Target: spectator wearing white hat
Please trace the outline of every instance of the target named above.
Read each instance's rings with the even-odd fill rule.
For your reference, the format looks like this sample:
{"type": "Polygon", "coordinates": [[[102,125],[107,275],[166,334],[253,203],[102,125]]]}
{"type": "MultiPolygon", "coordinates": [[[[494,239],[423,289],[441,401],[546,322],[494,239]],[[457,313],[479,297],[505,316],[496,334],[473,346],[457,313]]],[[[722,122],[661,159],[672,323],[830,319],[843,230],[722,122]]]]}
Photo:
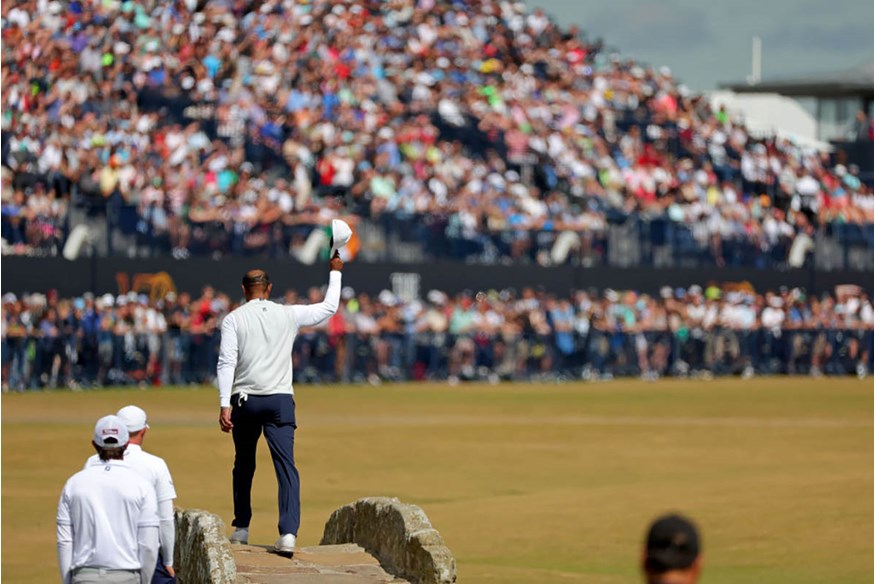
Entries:
{"type": "Polygon", "coordinates": [[[110,583],[117,584],[148,584],[153,574],[159,545],[157,508],[154,489],[124,461],[124,454],[130,437],[124,420],[112,415],[100,418],[94,427],[93,443],[100,464],[89,466],[74,475],[66,482],[60,498],[57,515],[57,548],[62,584],[110,583]]]}
{"type": "MultiPolygon", "coordinates": [[[[116,415],[124,423],[129,434],[128,445],[124,453],[124,459],[131,469],[147,481],[154,490],[158,508],[160,548],[155,572],[152,579],[152,584],[170,584],[176,581],[173,565],[175,538],[173,501],[176,497],[174,484],[167,465],[163,459],[143,450],[142,446],[149,427],[145,410],[130,404],[120,409],[116,415]]],[[[86,463],[85,468],[102,464],[98,455],[93,455],[86,463]]]]}

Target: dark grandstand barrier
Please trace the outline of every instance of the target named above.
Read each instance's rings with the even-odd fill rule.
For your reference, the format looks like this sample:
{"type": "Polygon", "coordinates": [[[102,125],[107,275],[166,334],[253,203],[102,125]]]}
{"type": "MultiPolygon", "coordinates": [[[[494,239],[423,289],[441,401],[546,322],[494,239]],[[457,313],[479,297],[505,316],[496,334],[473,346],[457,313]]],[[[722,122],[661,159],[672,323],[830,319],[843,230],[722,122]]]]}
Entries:
{"type": "MultiPolygon", "coordinates": [[[[609,208],[601,208],[609,224],[581,231],[546,229],[507,229],[465,234],[458,216],[380,214],[377,218],[363,220],[361,225],[371,238],[360,259],[370,262],[407,262],[452,261],[490,265],[507,263],[561,266],[608,267],[656,266],[669,268],[750,267],[766,270],[785,270],[796,261],[798,266],[814,262],[816,268],[867,271],[873,264],[874,235],[873,224],[831,222],[821,225],[814,234],[815,253],[790,254],[798,237],[805,247],[808,236],[785,237],[773,242],[739,232],[723,237],[719,244],[704,236],[708,226],[675,222],[666,216],[644,219],[609,208]]],[[[193,236],[185,251],[185,257],[208,258],[243,256],[277,259],[294,259],[302,241],[322,225],[308,224],[261,226],[252,233],[214,222],[207,224],[192,223],[193,236]],[[270,232],[270,238],[247,239],[248,234],[270,232]]],[[[176,257],[168,231],[154,229],[151,222],[152,210],[139,215],[136,206],[122,204],[111,213],[112,220],[102,225],[88,227],[97,254],[102,257],[176,257]],[[114,242],[117,237],[127,238],[126,243],[114,242]]],[[[77,239],[70,217],[44,218],[31,225],[13,213],[0,216],[0,234],[12,248],[25,246],[12,254],[33,257],[56,257],[77,239]],[[41,227],[39,242],[27,238],[34,225],[41,227]]],[[[108,211],[106,199],[74,189],[73,204],[83,213],[98,216],[108,211]]],[[[347,208],[362,218],[370,214],[369,206],[348,197],[347,208]]],[[[89,253],[89,244],[85,241],[69,250],[72,254],[89,253]]],[[[599,197],[589,197],[588,201],[599,201],[599,197]]]]}
{"type": "MultiPolygon", "coordinates": [[[[607,379],[619,376],[673,376],[790,374],[863,375],[873,372],[873,331],[861,329],[736,330],[717,328],[670,331],[665,330],[630,333],[591,329],[587,334],[576,333],[500,335],[428,333],[331,334],[303,330],[293,350],[295,381],[308,383],[442,380],[516,380],[607,379]]],[[[203,384],[214,383],[220,335],[217,330],[200,334],[180,333],[115,335],[107,331],[51,337],[9,337],[2,340],[4,381],[13,390],[71,386],[203,384]]]]}
{"type": "MultiPolygon", "coordinates": [[[[453,294],[468,289],[472,291],[511,288],[542,287],[549,293],[566,294],[573,289],[631,289],[655,295],[664,285],[678,286],[703,285],[712,281],[719,283],[748,281],[757,291],[778,290],[781,286],[806,288],[810,293],[830,292],[839,284],[855,284],[873,294],[873,272],[800,270],[775,271],[746,268],[626,268],[596,267],[592,268],[519,266],[488,266],[441,262],[421,264],[380,263],[368,264],[352,262],[345,267],[344,283],[357,291],[374,294],[386,288],[405,298],[420,296],[432,288],[453,294]]],[[[72,297],[90,291],[96,293],[125,293],[131,290],[149,294],[156,300],[170,290],[198,293],[208,284],[234,298],[240,297],[240,280],[243,273],[254,266],[268,270],[278,294],[289,288],[301,291],[325,284],[327,265],[305,265],[289,260],[266,260],[254,258],[200,259],[175,260],[168,258],[145,259],[97,258],[68,261],[61,258],[30,258],[7,256],[2,261],[2,292],[42,292],[55,288],[61,296],[72,297]]]]}

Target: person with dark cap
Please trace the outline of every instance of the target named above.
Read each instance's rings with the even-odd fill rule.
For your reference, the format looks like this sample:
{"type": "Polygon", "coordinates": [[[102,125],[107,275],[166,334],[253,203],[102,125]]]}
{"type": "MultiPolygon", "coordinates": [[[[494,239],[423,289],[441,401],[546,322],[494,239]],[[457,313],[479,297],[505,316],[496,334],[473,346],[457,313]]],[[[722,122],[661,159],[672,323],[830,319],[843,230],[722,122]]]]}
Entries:
{"type": "Polygon", "coordinates": [[[217,370],[217,378],[220,401],[219,425],[223,432],[231,432],[235,448],[233,480],[234,531],[230,538],[231,543],[247,544],[251,517],[251,489],[256,463],[256,446],[263,432],[268,443],[278,482],[279,521],[278,526],[280,536],[273,550],[285,554],[293,553],[300,524],[300,490],[299,475],[294,462],[295,403],[293,393],[292,348],[299,329],[320,324],[335,314],[339,305],[343,262],[336,250],[330,260],[329,284],[323,302],[307,305],[284,306],[270,301],[272,285],[265,270],[253,269],[244,274],[242,285],[246,302],[226,316],[221,325],[221,342],[217,370]]]}
{"type": "Polygon", "coordinates": [[[676,514],[670,514],[658,518],[650,525],[646,538],[642,564],[646,584],[695,584],[699,580],[702,570],[701,545],[697,527],[688,519],[676,514]]]}

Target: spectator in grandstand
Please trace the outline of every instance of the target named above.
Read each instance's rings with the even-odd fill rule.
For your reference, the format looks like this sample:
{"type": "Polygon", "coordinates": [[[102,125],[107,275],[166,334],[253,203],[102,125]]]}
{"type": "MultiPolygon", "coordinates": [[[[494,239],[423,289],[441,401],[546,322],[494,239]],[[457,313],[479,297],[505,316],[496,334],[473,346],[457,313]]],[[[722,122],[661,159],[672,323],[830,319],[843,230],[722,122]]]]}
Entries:
{"type": "Polygon", "coordinates": [[[28,343],[31,330],[29,314],[25,310],[23,301],[18,299],[14,294],[8,293],[3,296],[3,339],[6,349],[3,365],[3,390],[13,389],[21,391],[26,387],[28,375],[28,343]]]}
{"type": "Polygon", "coordinates": [[[866,112],[860,109],[856,114],[854,122],[852,123],[848,133],[848,139],[855,141],[868,141],[872,142],[874,139],[874,129],[873,120],[868,117],[866,112]]]}
{"type": "Polygon", "coordinates": [[[183,362],[188,354],[190,322],[190,297],[186,292],[178,295],[174,292],[169,292],[164,298],[164,316],[167,327],[167,344],[165,348],[166,360],[169,366],[168,377],[169,382],[178,385],[188,382],[183,373],[183,362]]]}

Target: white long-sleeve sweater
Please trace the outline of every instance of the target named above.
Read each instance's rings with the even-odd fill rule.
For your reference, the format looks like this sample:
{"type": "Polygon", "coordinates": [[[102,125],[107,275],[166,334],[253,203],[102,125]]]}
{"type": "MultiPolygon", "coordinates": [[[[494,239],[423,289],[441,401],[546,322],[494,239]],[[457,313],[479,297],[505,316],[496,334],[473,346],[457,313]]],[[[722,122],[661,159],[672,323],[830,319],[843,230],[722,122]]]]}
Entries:
{"type": "Polygon", "coordinates": [[[236,394],[265,395],[284,393],[293,394],[292,379],[293,373],[291,356],[294,341],[300,327],[314,326],[328,319],[338,310],[341,286],[341,271],[331,271],[326,296],[323,302],[311,305],[299,305],[285,306],[268,300],[254,299],[247,302],[227,315],[221,325],[221,341],[217,372],[220,402],[220,407],[230,407],[231,396],[236,394]]]}

